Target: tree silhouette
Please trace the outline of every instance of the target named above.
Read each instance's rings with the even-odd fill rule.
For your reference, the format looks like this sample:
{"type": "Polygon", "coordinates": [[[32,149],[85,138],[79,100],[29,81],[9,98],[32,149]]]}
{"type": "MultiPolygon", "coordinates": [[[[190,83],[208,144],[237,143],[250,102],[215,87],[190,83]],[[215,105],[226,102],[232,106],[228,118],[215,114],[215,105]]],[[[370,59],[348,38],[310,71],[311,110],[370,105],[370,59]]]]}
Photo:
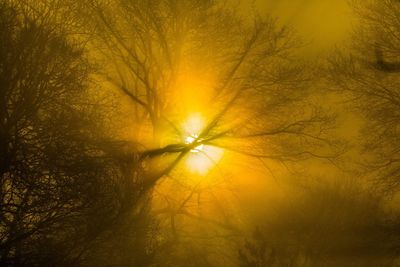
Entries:
{"type": "Polygon", "coordinates": [[[369,1],[355,6],[362,22],[357,34],[354,39],[350,56],[338,55],[332,59],[331,80],[341,92],[349,98],[362,114],[366,121],[362,134],[364,141],[364,156],[362,164],[373,178],[383,183],[385,192],[396,191],[398,187],[400,168],[398,161],[399,157],[398,124],[400,120],[399,113],[399,77],[397,72],[400,53],[398,36],[400,32],[400,27],[398,19],[400,15],[400,7],[398,1],[369,1]]]}
{"type": "Polygon", "coordinates": [[[104,234],[118,224],[119,219],[130,206],[141,197],[141,184],[131,179],[132,160],[123,155],[111,152],[118,150],[118,145],[108,139],[100,123],[106,106],[91,95],[91,100],[87,99],[89,78],[92,67],[87,60],[84,49],[68,37],[66,33],[50,24],[48,14],[38,14],[29,6],[13,1],[3,1],[0,5],[0,30],[1,34],[0,61],[0,137],[1,143],[0,166],[1,195],[0,216],[0,264],[4,266],[67,266],[76,265],[86,258],[87,251],[102,240],[104,234]]]}
{"type": "MultiPolygon", "coordinates": [[[[141,161],[167,154],[177,154],[176,161],[180,160],[193,148],[202,144],[220,146],[232,150],[236,150],[237,145],[225,146],[216,142],[225,137],[236,139],[271,139],[284,140],[285,145],[276,145],[276,150],[267,154],[263,151],[263,146],[251,146],[251,152],[242,148],[235,151],[250,156],[280,160],[294,160],[300,157],[315,156],[325,156],[307,149],[297,141],[326,147],[333,144],[321,137],[325,132],[330,122],[311,101],[305,104],[305,100],[308,95],[311,76],[304,66],[294,64],[292,53],[299,44],[292,33],[286,28],[277,26],[273,20],[256,19],[251,23],[245,23],[220,5],[212,1],[188,1],[184,3],[173,1],[119,1],[114,3],[90,1],[92,23],[96,25],[105,58],[112,64],[104,67],[103,77],[131,101],[134,111],[132,116],[137,120],[150,126],[155,136],[159,138],[158,131],[164,127],[170,127],[178,136],[180,142],[164,145],[154,144],[141,152],[141,161]],[[215,111],[194,142],[187,144],[181,141],[181,132],[171,110],[178,103],[172,103],[167,96],[177,84],[180,77],[190,67],[197,64],[201,59],[203,63],[202,69],[216,71],[217,78],[212,87],[215,111]],[[247,109],[249,113],[242,121],[231,123],[235,113],[247,109]],[[288,137],[296,139],[288,144],[288,137]],[[286,118],[287,112],[291,112],[290,118],[286,118]]],[[[176,163],[174,162],[148,181],[152,184],[169,172],[176,163]]]]}
{"type": "Polygon", "coordinates": [[[183,186],[178,173],[182,162],[199,146],[213,147],[266,164],[277,162],[286,165],[311,158],[330,160],[336,156],[337,143],[327,137],[334,118],[324,113],[316,93],[312,67],[298,61],[294,54],[300,43],[291,30],[281,26],[273,19],[256,16],[251,19],[240,18],[236,11],[221,1],[131,0],[35,1],[12,0],[1,3],[0,84],[0,175],[1,179],[0,264],[19,266],[92,266],[143,266],[162,263],[187,265],[195,257],[187,256],[169,262],[167,254],[182,256],[174,248],[190,243],[198,264],[208,265],[211,261],[205,258],[211,248],[183,232],[184,218],[198,221],[222,232],[221,238],[214,232],[202,239],[216,243],[223,239],[228,242],[241,233],[224,213],[223,219],[206,217],[188,208],[202,192],[200,186],[183,186]],[[202,93],[184,82],[186,77],[207,81],[207,107],[204,126],[195,133],[185,131],[180,125],[186,112],[179,108],[187,102],[182,92],[200,97],[202,93]],[[171,181],[175,191],[160,209],[154,210],[151,201],[156,194],[157,185],[166,180],[171,181]],[[105,104],[97,97],[110,88],[118,93],[113,105],[105,104]],[[127,111],[123,116],[130,123],[129,138],[121,137],[123,119],[115,115],[116,111],[127,111]],[[162,231],[166,221],[169,231],[162,231]]]}
{"type": "MultiPolygon", "coordinates": [[[[141,1],[122,0],[113,2],[105,1],[86,1],[86,8],[82,8],[83,23],[96,30],[92,41],[96,51],[95,58],[104,64],[100,75],[107,87],[115,88],[129,103],[131,112],[127,114],[133,121],[133,131],[138,134],[133,139],[143,147],[138,156],[142,166],[157,166],[137,174],[144,178],[144,187],[151,192],[159,181],[171,175],[194,148],[203,145],[221,148],[231,153],[248,156],[256,161],[289,163],[314,157],[329,160],[336,156],[338,151],[331,151],[338,144],[326,137],[334,119],[322,112],[318,102],[307,97],[313,89],[312,80],[312,67],[297,62],[293,54],[300,43],[290,29],[278,26],[274,19],[257,17],[248,21],[240,19],[234,10],[217,1],[175,1],[171,0],[141,1]],[[174,92],[187,85],[181,81],[195,70],[197,80],[213,76],[209,96],[211,115],[207,117],[205,126],[197,133],[193,142],[184,143],[185,133],[180,127],[182,116],[179,106],[186,100],[182,97],[172,98],[174,92]],[[146,131],[152,136],[150,141],[141,139],[140,134],[146,131]],[[151,164],[160,161],[164,164],[151,164]]],[[[194,216],[185,209],[185,205],[178,205],[174,208],[164,208],[170,218],[171,225],[175,225],[177,215],[194,216]]],[[[195,94],[199,92],[189,88],[188,92],[195,94]]],[[[181,203],[189,203],[185,196],[181,203]]],[[[191,192],[192,188],[186,195],[193,196],[191,192]]],[[[172,237],[175,232],[171,226],[172,237]]]]}

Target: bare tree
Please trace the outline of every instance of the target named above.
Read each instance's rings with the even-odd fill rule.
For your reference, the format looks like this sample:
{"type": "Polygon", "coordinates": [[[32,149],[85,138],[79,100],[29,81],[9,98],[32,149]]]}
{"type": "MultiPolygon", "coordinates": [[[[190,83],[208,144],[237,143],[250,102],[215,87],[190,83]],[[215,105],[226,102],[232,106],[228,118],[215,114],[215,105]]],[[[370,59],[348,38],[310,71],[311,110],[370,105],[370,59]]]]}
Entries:
{"type": "Polygon", "coordinates": [[[0,5],[0,30],[1,34],[0,55],[0,182],[1,186],[0,223],[0,264],[4,266],[68,266],[81,264],[87,257],[87,251],[101,240],[121,219],[130,205],[141,197],[141,185],[131,179],[132,169],[132,158],[116,152],[118,146],[107,137],[101,119],[106,111],[106,105],[92,96],[88,99],[89,75],[92,71],[83,47],[69,38],[67,33],[49,22],[51,17],[58,14],[37,13],[32,5],[27,5],[19,1],[3,1],[0,5]]]}
{"type": "MultiPolygon", "coordinates": [[[[205,145],[220,148],[264,163],[279,162],[285,164],[314,157],[330,160],[338,154],[331,149],[338,144],[326,137],[333,118],[325,115],[319,106],[319,100],[308,96],[313,91],[312,68],[296,61],[293,51],[301,44],[287,27],[280,27],[272,18],[241,19],[232,8],[219,1],[136,0],[33,1],[7,1],[2,4],[0,77],[1,81],[0,167],[2,198],[0,233],[1,261],[9,265],[119,265],[145,266],[157,261],[156,251],[171,252],[171,243],[178,243],[180,232],[179,218],[190,218],[222,230],[221,238],[227,240],[239,232],[226,215],[223,220],[203,217],[190,211],[188,206],[201,191],[198,187],[184,187],[183,197],[158,211],[168,222],[170,234],[159,233],[159,222],[153,217],[149,206],[156,184],[168,177],[176,178],[180,163],[197,147],[205,145]],[[212,76],[209,98],[209,115],[204,126],[195,133],[187,133],[179,126],[182,119],[177,108],[185,99],[170,96],[183,85],[182,78],[194,70],[202,78],[212,76]],[[93,91],[87,89],[95,84],[89,82],[99,82],[96,86],[115,89],[129,104],[127,116],[131,118],[134,137],[130,142],[114,142],[104,132],[101,103],[93,103],[93,91]],[[89,62],[100,66],[95,76],[89,62]],[[188,134],[195,134],[188,143],[185,139],[188,134]]],[[[197,249],[197,259],[204,265],[210,264],[197,249]]],[[[126,109],[122,104],[113,108],[126,109]]]]}
{"type": "MultiPolygon", "coordinates": [[[[336,156],[338,151],[331,151],[338,144],[327,138],[327,132],[332,126],[333,118],[323,113],[317,100],[308,97],[313,88],[312,68],[305,64],[298,63],[292,52],[301,45],[290,29],[278,26],[274,19],[257,17],[249,21],[241,18],[222,1],[175,1],[171,0],[143,1],[122,0],[113,2],[107,1],[87,1],[81,17],[97,32],[91,44],[95,50],[93,57],[103,64],[101,76],[106,86],[116,89],[130,104],[131,113],[126,114],[133,120],[134,141],[141,144],[142,148],[138,155],[141,168],[137,169],[137,175],[144,178],[144,188],[150,192],[154,189],[156,184],[173,173],[192,150],[201,145],[217,147],[264,162],[274,161],[285,164],[314,157],[329,160],[336,156]],[[181,117],[177,108],[186,99],[170,97],[181,85],[181,79],[194,70],[201,76],[214,78],[210,88],[210,111],[206,124],[190,142],[185,142],[185,131],[180,128],[181,117]],[[140,139],[146,130],[152,136],[151,141],[140,139]],[[151,165],[154,160],[164,163],[151,165]],[[157,167],[146,169],[149,165],[157,167]]],[[[195,216],[186,209],[187,199],[196,195],[191,188],[182,201],[172,209],[166,207],[173,231],[177,216],[195,216]]],[[[192,94],[199,93],[193,90],[192,94]]]]}
{"type": "Polygon", "coordinates": [[[159,139],[159,127],[171,127],[180,142],[168,144],[160,148],[156,141],[155,148],[148,148],[142,151],[141,160],[168,154],[177,154],[176,161],[148,180],[152,184],[169,172],[190,150],[202,144],[220,146],[230,150],[256,157],[280,160],[294,160],[302,157],[313,156],[328,157],[332,154],[320,152],[333,144],[321,137],[329,127],[327,117],[323,115],[312,100],[305,100],[310,92],[311,76],[304,65],[295,64],[292,52],[299,44],[290,30],[284,27],[278,27],[272,19],[263,20],[258,18],[248,23],[237,18],[229,9],[214,1],[189,1],[182,3],[175,1],[119,1],[115,3],[89,1],[93,12],[91,17],[99,30],[100,42],[105,50],[100,50],[111,64],[105,66],[103,77],[114,87],[130,99],[135,112],[132,116],[150,126],[155,136],[159,139]],[[182,132],[173,116],[167,116],[178,103],[172,103],[167,94],[173,91],[179,78],[190,67],[194,68],[201,60],[203,64],[200,69],[215,72],[216,79],[212,86],[214,106],[214,113],[195,140],[189,144],[182,142],[182,132]],[[253,145],[245,149],[236,145],[226,146],[217,142],[222,138],[260,140],[265,143],[267,139],[279,140],[266,153],[263,145],[254,145],[258,141],[250,141],[253,145]],[[305,143],[319,146],[320,151],[316,152],[304,148],[305,143]],[[248,111],[241,120],[237,119],[236,112],[248,111]]]}
{"type": "Polygon", "coordinates": [[[364,145],[364,157],[361,163],[373,178],[383,183],[385,192],[390,192],[398,188],[400,171],[399,158],[399,140],[400,104],[398,65],[400,53],[399,39],[400,29],[399,19],[400,15],[400,6],[398,1],[386,0],[388,1],[372,1],[358,2],[354,7],[360,18],[360,25],[353,39],[350,55],[339,54],[332,58],[331,80],[336,86],[358,109],[366,120],[361,134],[364,145]]]}

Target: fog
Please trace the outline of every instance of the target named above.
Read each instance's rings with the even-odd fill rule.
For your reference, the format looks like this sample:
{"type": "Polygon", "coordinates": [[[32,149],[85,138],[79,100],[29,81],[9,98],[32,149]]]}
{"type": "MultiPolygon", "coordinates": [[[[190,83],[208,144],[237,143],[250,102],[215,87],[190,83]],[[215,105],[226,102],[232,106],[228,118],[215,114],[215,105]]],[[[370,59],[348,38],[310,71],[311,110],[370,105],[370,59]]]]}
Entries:
{"type": "Polygon", "coordinates": [[[0,266],[234,266],[242,267],[319,266],[398,266],[400,242],[399,230],[400,148],[399,138],[400,112],[400,5],[399,1],[267,0],[250,1],[188,0],[5,0],[0,3],[0,266]]]}

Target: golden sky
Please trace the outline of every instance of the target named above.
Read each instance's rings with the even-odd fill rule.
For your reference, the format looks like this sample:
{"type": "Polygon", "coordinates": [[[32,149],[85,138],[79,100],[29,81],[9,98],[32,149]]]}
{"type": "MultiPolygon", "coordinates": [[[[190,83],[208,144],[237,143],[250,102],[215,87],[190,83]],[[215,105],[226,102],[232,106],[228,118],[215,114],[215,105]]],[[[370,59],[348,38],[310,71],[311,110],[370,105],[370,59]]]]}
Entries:
{"type": "Polygon", "coordinates": [[[312,42],[307,51],[316,52],[327,51],[347,38],[350,32],[352,24],[352,17],[350,8],[347,0],[256,0],[254,6],[261,14],[265,13],[269,13],[279,18],[282,23],[290,25],[306,40],[312,42]]]}

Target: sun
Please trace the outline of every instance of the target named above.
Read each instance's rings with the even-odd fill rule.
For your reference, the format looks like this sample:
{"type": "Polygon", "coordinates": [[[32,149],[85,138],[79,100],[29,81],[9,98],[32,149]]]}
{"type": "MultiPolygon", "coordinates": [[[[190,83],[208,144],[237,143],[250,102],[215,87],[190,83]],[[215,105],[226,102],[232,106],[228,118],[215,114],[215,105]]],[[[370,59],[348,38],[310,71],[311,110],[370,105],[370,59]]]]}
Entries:
{"type": "Polygon", "coordinates": [[[184,143],[189,145],[192,144],[192,148],[186,159],[186,165],[189,171],[193,173],[201,175],[205,175],[216,166],[222,157],[223,153],[223,149],[202,143],[202,139],[199,135],[205,127],[204,119],[199,113],[195,113],[188,117],[188,118],[183,124],[183,128],[185,135],[183,138],[184,143]]]}
{"type": "MultiPolygon", "coordinates": [[[[188,144],[193,144],[195,142],[199,142],[197,134],[193,134],[191,135],[186,137],[185,139],[185,143],[188,144]]],[[[193,149],[191,149],[191,152],[194,153],[202,152],[204,149],[204,144],[201,144],[201,143],[193,149]]]]}

